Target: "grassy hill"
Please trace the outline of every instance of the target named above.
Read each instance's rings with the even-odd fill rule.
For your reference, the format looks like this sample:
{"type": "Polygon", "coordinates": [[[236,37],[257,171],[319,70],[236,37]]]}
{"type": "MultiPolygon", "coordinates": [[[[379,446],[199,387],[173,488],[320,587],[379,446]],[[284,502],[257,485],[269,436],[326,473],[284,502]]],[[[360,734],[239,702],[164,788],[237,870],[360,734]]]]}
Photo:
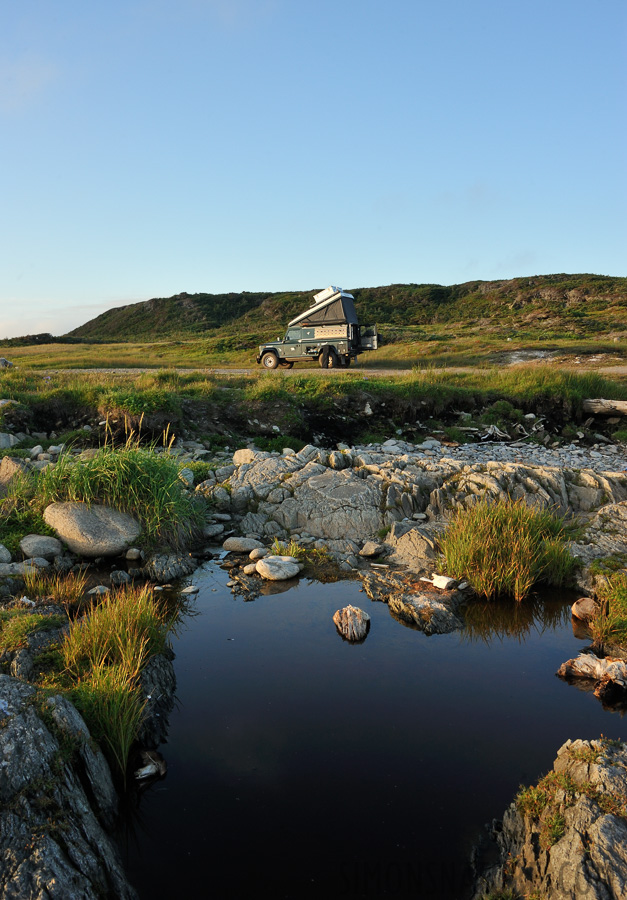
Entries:
{"type": "MultiPolygon", "coordinates": [[[[585,274],[576,275],[559,274],[519,278],[503,281],[476,281],[450,286],[427,284],[400,284],[381,287],[352,289],[361,323],[374,322],[388,329],[388,340],[403,338],[397,329],[410,326],[417,331],[455,323],[462,329],[480,332],[525,330],[539,337],[554,336],[588,338],[605,334],[627,332],[627,279],[585,274]]],[[[258,338],[267,339],[283,332],[288,321],[310,304],[314,290],[304,292],[278,293],[178,294],[168,298],[159,298],[112,309],[70,332],[67,338],[98,342],[155,341],[199,337],[208,332],[234,338],[239,336],[247,343],[258,338]]]]}

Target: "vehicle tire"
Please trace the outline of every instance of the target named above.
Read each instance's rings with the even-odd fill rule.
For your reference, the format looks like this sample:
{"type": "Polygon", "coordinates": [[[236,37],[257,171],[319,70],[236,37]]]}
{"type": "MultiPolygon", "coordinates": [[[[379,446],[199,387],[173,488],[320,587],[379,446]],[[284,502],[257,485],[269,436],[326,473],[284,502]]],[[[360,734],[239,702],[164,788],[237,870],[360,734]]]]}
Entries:
{"type": "Polygon", "coordinates": [[[277,369],[279,363],[276,354],[272,352],[268,352],[263,354],[261,361],[264,368],[271,370],[277,369]]]}
{"type": "Polygon", "coordinates": [[[328,368],[335,368],[339,367],[340,363],[339,359],[334,349],[330,347],[328,358],[328,368]]]}
{"type": "Polygon", "coordinates": [[[293,368],[294,363],[290,361],[281,361],[280,363],[280,367],[289,369],[293,368]]]}
{"type": "Polygon", "coordinates": [[[319,364],[321,368],[327,368],[329,364],[329,357],[330,353],[329,348],[325,346],[321,352],[319,356],[319,364]]]}

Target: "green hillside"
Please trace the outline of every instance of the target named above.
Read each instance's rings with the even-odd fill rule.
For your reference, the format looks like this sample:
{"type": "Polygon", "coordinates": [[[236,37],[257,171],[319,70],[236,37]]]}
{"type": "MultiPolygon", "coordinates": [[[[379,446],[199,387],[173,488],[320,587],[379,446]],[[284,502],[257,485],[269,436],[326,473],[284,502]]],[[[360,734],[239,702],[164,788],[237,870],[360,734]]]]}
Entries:
{"type": "MultiPolygon", "coordinates": [[[[582,337],[627,331],[627,278],[583,274],[577,275],[558,274],[519,278],[503,281],[474,281],[459,285],[401,284],[370,288],[348,288],[355,296],[360,321],[392,326],[392,332],[406,325],[423,327],[457,322],[463,328],[485,331],[516,327],[582,337]]],[[[206,332],[275,334],[282,331],[290,319],[309,305],[316,288],[310,291],[281,293],[178,294],[168,298],[159,298],[112,309],[70,332],[67,337],[87,341],[149,341],[199,336],[206,332]]]]}

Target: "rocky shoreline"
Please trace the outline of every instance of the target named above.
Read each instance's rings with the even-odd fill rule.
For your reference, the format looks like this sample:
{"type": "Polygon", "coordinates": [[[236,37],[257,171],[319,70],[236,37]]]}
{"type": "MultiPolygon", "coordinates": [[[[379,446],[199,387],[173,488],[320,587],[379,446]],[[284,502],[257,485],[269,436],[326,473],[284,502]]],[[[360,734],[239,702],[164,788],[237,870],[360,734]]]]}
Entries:
{"type": "MultiPolygon", "coordinates": [[[[193,553],[158,552],[145,560],[128,551],[139,532],[133,526],[113,557],[98,544],[98,553],[112,562],[111,585],[116,573],[162,585],[188,575],[220,545],[233,556],[234,590],[254,593],[263,577],[262,553],[249,560],[253,546],[266,549],[275,539],[328,553],[343,576],[361,578],[368,597],[386,602],[395,617],[431,635],[463,628],[463,608],[470,595],[461,584],[441,588],[429,580],[438,567],[438,542],[450,510],[471,506],[481,497],[520,499],[534,507],[552,509],[579,521],[581,531],[570,551],[581,560],[580,586],[593,591],[596,577],[589,567],[597,560],[627,558],[627,455],[623,446],[547,448],[528,444],[475,444],[452,447],[432,439],[417,445],[393,439],[381,443],[330,450],[307,444],[301,451],[265,452],[251,448],[217,456],[211,475],[196,486],[185,461],[207,460],[207,448],[195,441],[178,441],[175,446],[188,492],[207,502],[203,544],[193,553]]],[[[136,896],[125,879],[108,833],[116,814],[117,802],[105,758],[92,746],[86,726],[74,708],[61,697],[50,699],[46,708],[35,702],[36,690],[29,685],[33,654],[60,632],[33,637],[34,645],[0,660],[7,674],[0,676],[0,848],[7,862],[4,888],[6,897],[38,896],[38,885],[56,883],[54,897],[136,896]],[[16,749],[24,744],[33,748],[27,760],[16,749]]],[[[155,747],[162,741],[176,685],[171,658],[155,657],[143,672],[144,692],[153,704],[141,735],[144,746],[155,747]]],[[[8,601],[25,569],[49,567],[62,573],[81,563],[80,547],[68,552],[62,516],[54,525],[64,549],[46,559],[39,544],[24,544],[20,561],[2,554],[0,588],[8,601]]],[[[0,469],[0,484],[6,484],[24,467],[55,463],[54,453],[28,463],[4,457],[0,469]]],[[[619,777],[626,762],[612,762],[608,778],[619,777]]],[[[526,842],[518,827],[510,842],[526,842]]],[[[492,872],[490,885],[505,884],[492,872]]],[[[287,579],[299,573],[287,567],[287,579]]]]}

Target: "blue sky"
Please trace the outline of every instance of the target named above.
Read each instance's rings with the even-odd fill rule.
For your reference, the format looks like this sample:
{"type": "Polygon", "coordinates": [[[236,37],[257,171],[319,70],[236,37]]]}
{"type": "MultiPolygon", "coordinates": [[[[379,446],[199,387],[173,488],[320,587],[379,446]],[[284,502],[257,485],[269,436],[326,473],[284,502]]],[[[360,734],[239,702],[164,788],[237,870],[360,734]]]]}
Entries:
{"type": "Polygon", "coordinates": [[[99,4],[76,0],[0,0],[0,337],[45,331],[61,334],[113,306],[180,292],[311,290],[333,283],[349,288],[403,282],[451,283],[559,272],[626,275],[627,3],[623,0],[327,0],[112,0],[99,4]]]}

